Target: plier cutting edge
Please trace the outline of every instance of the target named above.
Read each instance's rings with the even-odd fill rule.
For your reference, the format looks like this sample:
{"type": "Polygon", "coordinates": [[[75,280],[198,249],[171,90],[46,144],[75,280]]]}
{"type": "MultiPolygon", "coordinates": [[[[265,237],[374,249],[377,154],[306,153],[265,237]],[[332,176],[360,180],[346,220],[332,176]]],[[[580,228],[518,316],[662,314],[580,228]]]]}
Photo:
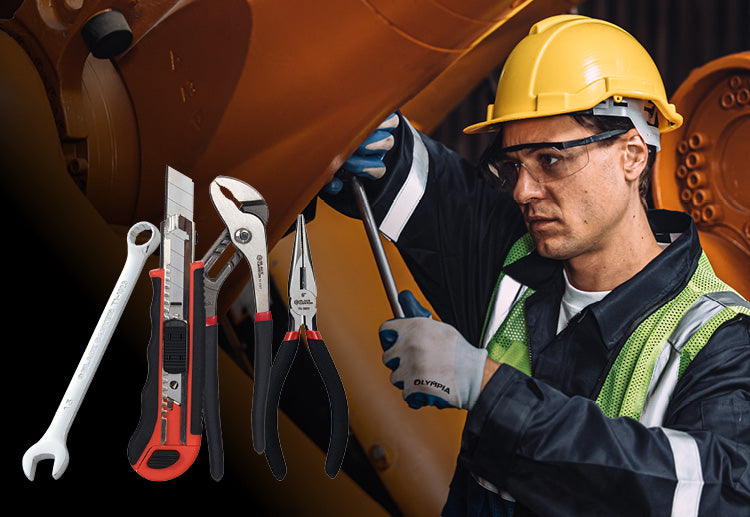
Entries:
{"type": "Polygon", "coordinates": [[[303,327],[308,350],[324,383],[328,395],[330,410],[330,433],[324,471],[332,478],[336,476],[341,466],[346,449],[348,438],[348,405],[343,385],[335,365],[317,328],[316,316],[317,312],[317,291],[308,242],[304,216],[300,214],[297,219],[295,236],[288,284],[289,306],[289,320],[287,332],[273,361],[269,386],[265,436],[266,440],[265,455],[271,471],[278,480],[282,480],[287,472],[278,434],[278,408],[281,391],[299,346],[303,327]]]}

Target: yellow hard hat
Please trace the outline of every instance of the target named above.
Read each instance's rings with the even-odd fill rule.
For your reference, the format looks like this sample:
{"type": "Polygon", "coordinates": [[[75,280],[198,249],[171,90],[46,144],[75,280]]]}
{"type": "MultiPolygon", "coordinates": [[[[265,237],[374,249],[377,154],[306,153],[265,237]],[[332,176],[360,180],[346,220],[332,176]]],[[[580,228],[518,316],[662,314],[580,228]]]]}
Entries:
{"type": "Polygon", "coordinates": [[[530,31],[509,54],[498,81],[495,103],[487,107],[487,120],[467,127],[463,132],[471,134],[496,130],[506,121],[549,116],[588,110],[608,99],[634,98],[653,102],[657,110],[656,119],[648,122],[658,126],[660,134],[678,128],[682,123],[682,117],[668,101],[660,74],[651,57],[638,41],[623,29],[611,23],[579,15],[559,15],[547,18],[535,24],[530,31]]]}

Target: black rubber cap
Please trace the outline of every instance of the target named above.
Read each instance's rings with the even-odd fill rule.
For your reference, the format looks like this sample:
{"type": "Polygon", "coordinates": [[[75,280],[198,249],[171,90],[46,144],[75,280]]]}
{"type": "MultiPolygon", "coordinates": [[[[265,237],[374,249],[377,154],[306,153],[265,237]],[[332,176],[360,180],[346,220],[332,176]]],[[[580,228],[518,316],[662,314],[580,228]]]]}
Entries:
{"type": "Polygon", "coordinates": [[[156,450],[147,461],[147,467],[154,469],[162,469],[167,468],[175,464],[179,460],[180,456],[179,452],[174,450],[156,450]]]}
{"type": "Polygon", "coordinates": [[[101,12],[90,19],[82,28],[82,35],[90,51],[96,58],[105,59],[111,58],[125,51],[131,43],[133,38],[132,32],[123,14],[115,9],[101,12]]]}

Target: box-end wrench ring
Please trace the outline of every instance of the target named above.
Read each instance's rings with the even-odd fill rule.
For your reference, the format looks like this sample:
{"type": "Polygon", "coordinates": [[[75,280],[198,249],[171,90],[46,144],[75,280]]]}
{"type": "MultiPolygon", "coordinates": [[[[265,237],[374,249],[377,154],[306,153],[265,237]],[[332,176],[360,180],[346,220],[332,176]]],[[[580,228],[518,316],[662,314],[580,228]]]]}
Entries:
{"type": "Polygon", "coordinates": [[[37,464],[40,460],[54,459],[52,473],[53,479],[59,479],[67,468],[69,457],[66,441],[69,430],[112,336],[147,259],[158,248],[161,238],[160,233],[154,225],[146,221],[133,224],[127,235],[127,256],[125,264],[81,359],[49,427],[40,440],[29,448],[24,455],[22,461],[23,470],[27,478],[33,481],[37,464]],[[137,236],[149,230],[151,234],[146,243],[136,243],[137,236]]]}

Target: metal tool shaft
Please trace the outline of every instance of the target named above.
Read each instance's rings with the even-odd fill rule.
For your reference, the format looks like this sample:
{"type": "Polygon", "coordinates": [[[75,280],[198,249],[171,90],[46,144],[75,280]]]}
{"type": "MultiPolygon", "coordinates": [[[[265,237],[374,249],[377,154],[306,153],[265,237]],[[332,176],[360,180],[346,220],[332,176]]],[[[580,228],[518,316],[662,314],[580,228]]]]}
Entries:
{"type": "Polygon", "coordinates": [[[351,180],[357,203],[381,278],[393,313],[396,318],[404,318],[404,313],[398,300],[398,291],[394,279],[379,233],[367,196],[359,180],[356,176],[352,176],[351,180]]]}

